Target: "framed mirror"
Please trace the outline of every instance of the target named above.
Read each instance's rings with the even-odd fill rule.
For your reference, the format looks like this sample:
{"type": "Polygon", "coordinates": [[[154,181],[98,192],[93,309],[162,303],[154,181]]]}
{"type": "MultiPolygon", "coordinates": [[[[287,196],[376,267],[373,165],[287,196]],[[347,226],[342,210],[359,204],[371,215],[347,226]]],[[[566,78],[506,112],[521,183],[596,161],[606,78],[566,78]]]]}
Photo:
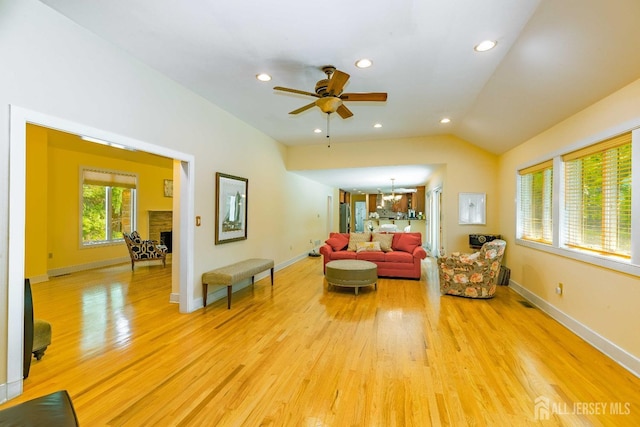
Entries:
{"type": "Polygon", "coordinates": [[[247,201],[248,179],[217,172],[216,177],[216,219],[215,244],[229,243],[230,242],[247,239],[247,201]]]}

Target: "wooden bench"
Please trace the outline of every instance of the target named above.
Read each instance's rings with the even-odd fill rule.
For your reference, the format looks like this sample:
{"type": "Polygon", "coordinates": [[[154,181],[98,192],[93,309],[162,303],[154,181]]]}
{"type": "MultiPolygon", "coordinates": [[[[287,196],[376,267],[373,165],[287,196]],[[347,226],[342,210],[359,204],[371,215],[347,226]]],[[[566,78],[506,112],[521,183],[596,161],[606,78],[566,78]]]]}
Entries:
{"type": "Polygon", "coordinates": [[[271,286],[273,286],[274,280],[274,260],[266,259],[252,258],[209,271],[202,274],[203,298],[203,304],[206,308],[207,302],[208,284],[227,286],[227,294],[228,310],[231,306],[232,285],[250,277],[252,286],[254,285],[255,275],[270,268],[271,280],[271,286]]]}

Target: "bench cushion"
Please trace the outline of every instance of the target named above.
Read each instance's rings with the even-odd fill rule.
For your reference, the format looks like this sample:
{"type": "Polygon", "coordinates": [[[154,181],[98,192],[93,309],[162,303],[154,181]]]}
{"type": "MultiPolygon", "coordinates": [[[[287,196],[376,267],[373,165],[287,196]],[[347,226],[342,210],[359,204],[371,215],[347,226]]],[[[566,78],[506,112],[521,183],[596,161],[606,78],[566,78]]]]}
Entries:
{"type": "Polygon", "coordinates": [[[230,285],[239,282],[239,281],[253,276],[268,269],[274,268],[274,261],[269,259],[263,259],[256,258],[250,259],[231,264],[202,274],[202,284],[230,285]]]}

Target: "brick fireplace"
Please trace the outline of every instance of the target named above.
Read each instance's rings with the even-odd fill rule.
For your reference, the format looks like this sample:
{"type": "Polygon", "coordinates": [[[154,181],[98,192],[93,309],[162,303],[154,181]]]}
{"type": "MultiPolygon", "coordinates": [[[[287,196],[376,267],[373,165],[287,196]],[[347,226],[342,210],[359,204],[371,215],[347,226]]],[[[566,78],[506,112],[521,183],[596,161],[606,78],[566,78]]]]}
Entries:
{"type": "Polygon", "coordinates": [[[164,243],[168,247],[169,251],[167,252],[171,253],[172,244],[171,239],[172,241],[172,211],[148,211],[149,239],[164,243]]]}

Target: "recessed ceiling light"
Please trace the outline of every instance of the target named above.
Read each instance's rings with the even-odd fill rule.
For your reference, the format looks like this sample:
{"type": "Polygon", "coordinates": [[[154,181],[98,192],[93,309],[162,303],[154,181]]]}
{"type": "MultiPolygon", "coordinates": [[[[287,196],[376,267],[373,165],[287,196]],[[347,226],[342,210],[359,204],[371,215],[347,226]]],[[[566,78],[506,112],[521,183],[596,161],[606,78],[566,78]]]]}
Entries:
{"type": "Polygon", "coordinates": [[[382,126],[382,124],[381,123],[377,123],[372,127],[377,128],[381,128],[382,126]]]}
{"type": "Polygon", "coordinates": [[[256,77],[259,81],[266,82],[270,81],[272,78],[269,74],[263,73],[259,73],[261,74],[257,74],[256,77]]]}
{"type": "Polygon", "coordinates": [[[372,65],[372,61],[368,59],[364,58],[359,60],[355,62],[356,67],[361,68],[367,68],[371,66],[372,65]]]}
{"type": "Polygon", "coordinates": [[[315,130],[314,128],[314,133],[322,133],[322,130],[318,128],[316,128],[315,130]]]}
{"type": "Polygon", "coordinates": [[[484,52],[490,50],[496,46],[498,42],[491,40],[485,40],[480,43],[474,47],[474,51],[475,50],[479,52],[484,52]]]}
{"type": "Polygon", "coordinates": [[[450,118],[445,117],[440,120],[440,123],[445,124],[446,124],[451,122],[450,118]]]}

